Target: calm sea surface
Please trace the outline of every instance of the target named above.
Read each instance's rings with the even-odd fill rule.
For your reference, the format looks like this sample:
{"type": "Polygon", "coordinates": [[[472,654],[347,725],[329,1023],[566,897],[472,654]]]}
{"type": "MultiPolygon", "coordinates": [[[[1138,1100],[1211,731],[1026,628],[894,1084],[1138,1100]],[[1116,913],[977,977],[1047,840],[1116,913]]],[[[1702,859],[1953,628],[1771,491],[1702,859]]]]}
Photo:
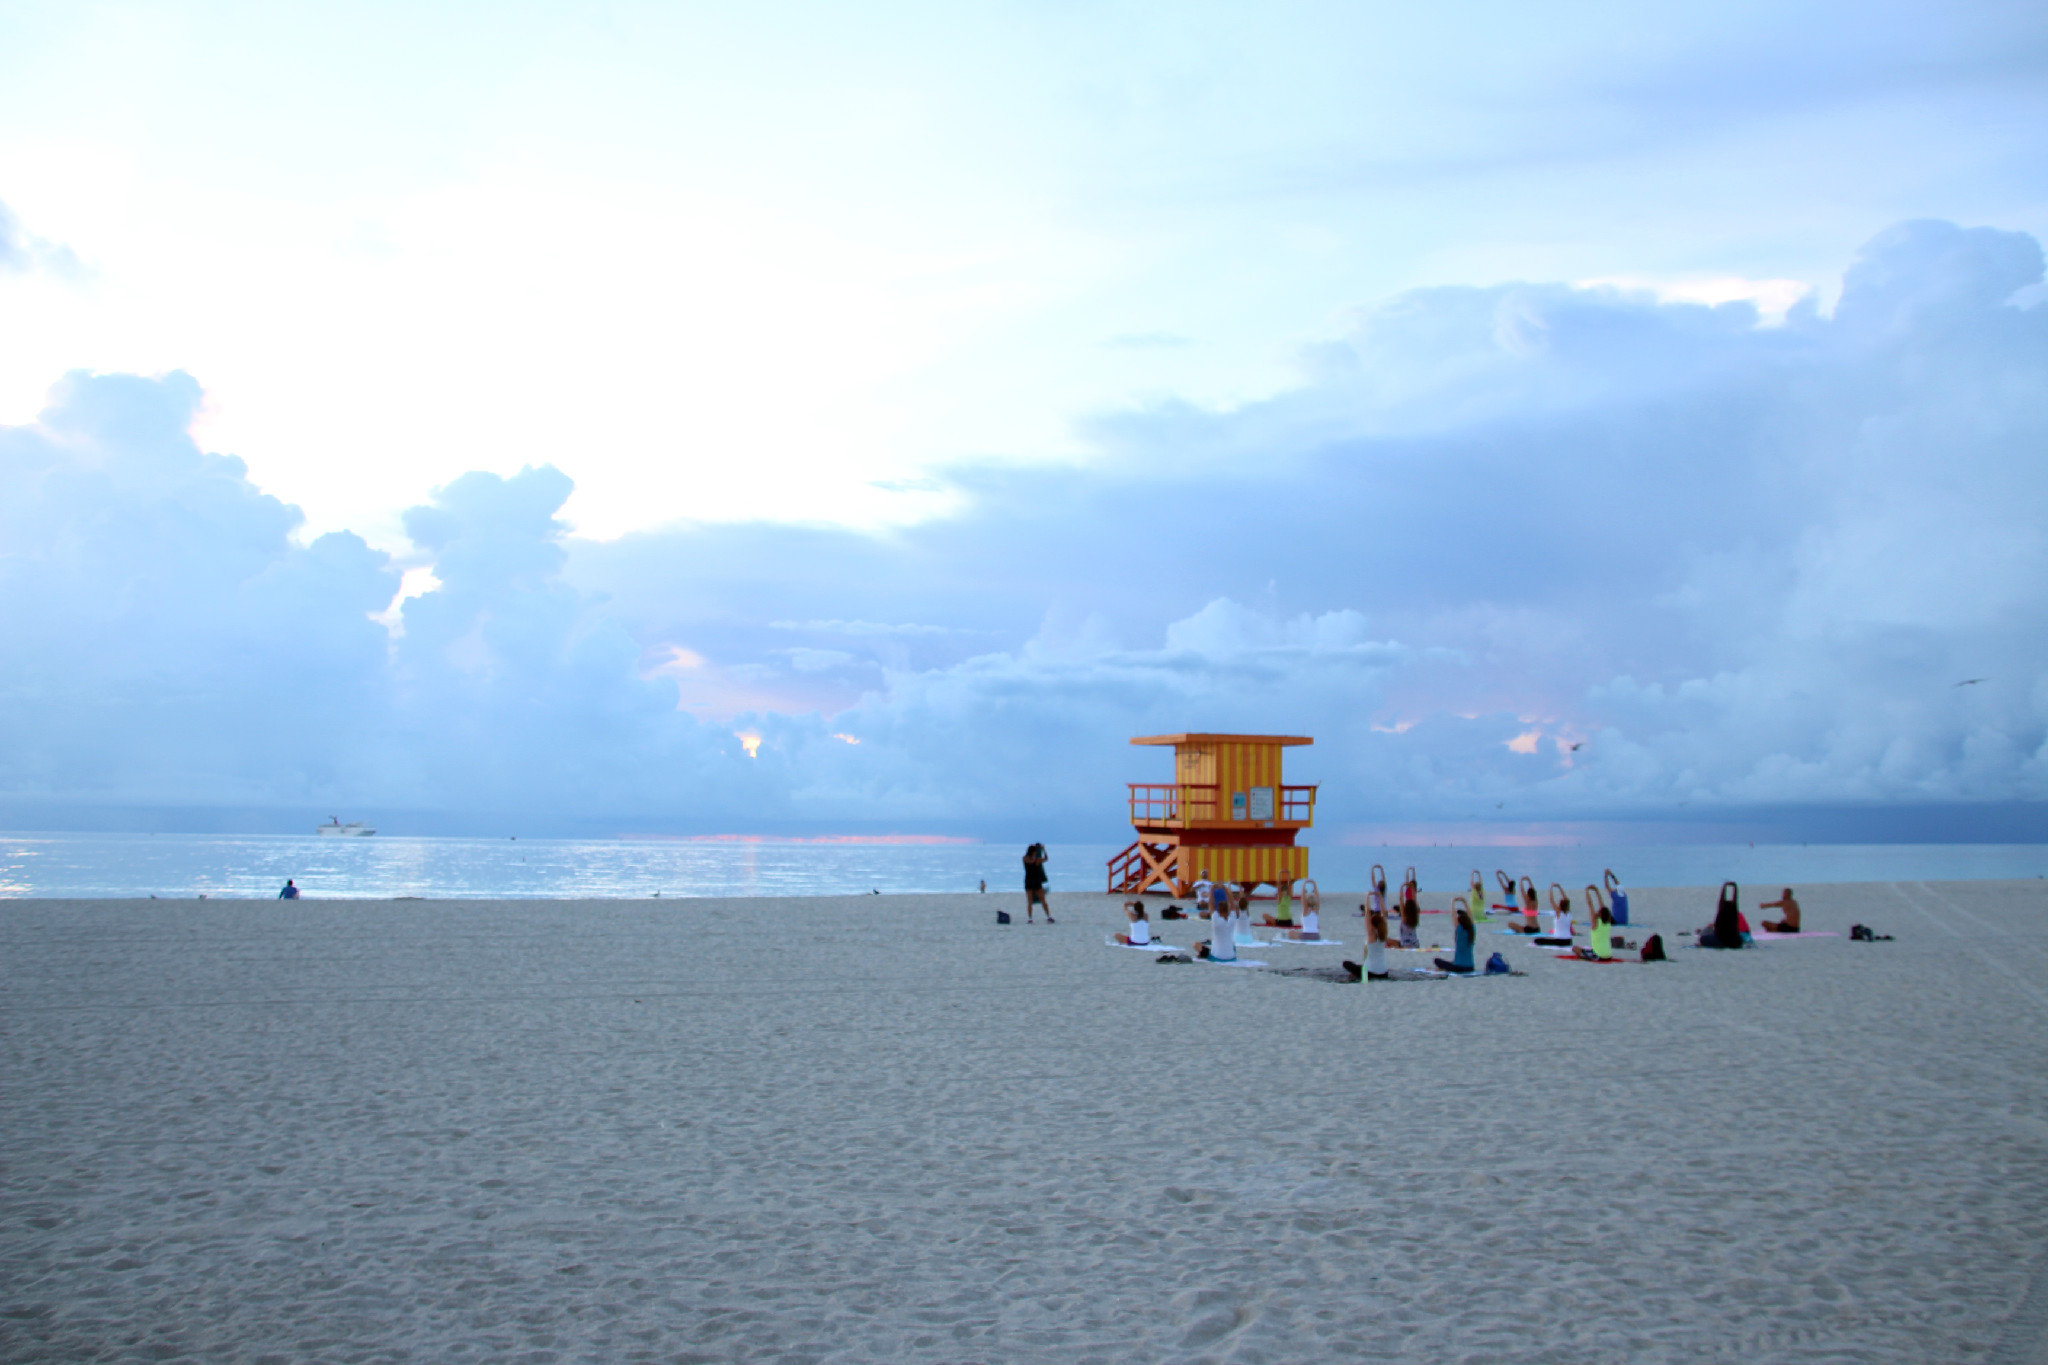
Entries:
{"type": "MultiPolygon", "coordinates": [[[[0,833],[0,897],[271,897],[290,876],[312,898],[559,898],[828,895],[868,892],[972,892],[983,878],[994,891],[1021,888],[1021,847],[990,844],[887,844],[781,841],[590,840],[0,833]]],[[[1722,882],[1801,884],[1860,881],[2032,878],[2048,875],[2048,845],[1588,846],[1527,847],[1314,848],[1310,866],[1321,886],[1335,892],[1363,888],[1373,863],[1384,863],[1394,881],[1412,864],[1425,890],[1460,890],[1473,867],[1484,870],[1490,889],[1495,868],[1576,889],[1611,869],[1629,886],[1692,886],[1722,882]]],[[[1103,891],[1105,861],[1121,846],[1052,845],[1049,867],[1053,891],[1103,891]]]]}

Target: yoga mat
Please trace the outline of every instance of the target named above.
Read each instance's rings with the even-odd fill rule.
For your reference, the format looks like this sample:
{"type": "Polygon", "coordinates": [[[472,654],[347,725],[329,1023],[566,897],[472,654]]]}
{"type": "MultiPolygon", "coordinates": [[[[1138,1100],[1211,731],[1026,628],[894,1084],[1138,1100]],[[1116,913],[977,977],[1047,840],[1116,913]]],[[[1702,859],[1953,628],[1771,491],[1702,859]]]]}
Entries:
{"type": "Polygon", "coordinates": [[[1105,946],[1116,948],[1124,948],[1142,951],[1159,952],[1178,952],[1183,950],[1174,946],[1156,941],[1146,945],[1138,945],[1119,943],[1112,937],[1105,937],[1105,946]]]}
{"type": "Polygon", "coordinates": [[[1794,934],[1788,934],[1765,931],[1758,931],[1753,937],[1761,941],[1795,941],[1801,939],[1828,937],[1840,937],[1839,933],[1828,931],[1804,931],[1794,934]]]}
{"type": "Polygon", "coordinates": [[[1220,961],[1210,958],[1196,958],[1195,962],[1228,967],[1267,967],[1267,963],[1263,961],[1242,959],[1236,959],[1229,961],[1220,961]]]}
{"type": "Polygon", "coordinates": [[[1618,956],[1605,959],[1589,959],[1580,957],[1575,954],[1554,954],[1557,960],[1572,962],[1587,962],[1599,965],[1606,965],[1628,960],[1618,956]]]}

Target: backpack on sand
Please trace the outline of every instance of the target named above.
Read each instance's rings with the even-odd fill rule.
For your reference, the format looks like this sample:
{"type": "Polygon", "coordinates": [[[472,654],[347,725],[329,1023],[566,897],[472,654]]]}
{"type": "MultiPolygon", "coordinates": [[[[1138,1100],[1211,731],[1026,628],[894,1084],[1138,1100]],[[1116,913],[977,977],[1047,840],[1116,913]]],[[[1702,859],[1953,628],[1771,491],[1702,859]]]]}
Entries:
{"type": "Polygon", "coordinates": [[[1641,961],[1646,963],[1656,961],[1668,961],[1660,934],[1652,934],[1643,944],[1641,952],[1641,961]]]}
{"type": "Polygon", "coordinates": [[[1011,923],[1011,917],[1007,911],[998,910],[996,913],[996,922],[1000,925],[1011,923]]]}
{"type": "Polygon", "coordinates": [[[1495,952],[1491,954],[1484,967],[1484,974],[1508,974],[1511,970],[1501,953],[1495,952]]]}

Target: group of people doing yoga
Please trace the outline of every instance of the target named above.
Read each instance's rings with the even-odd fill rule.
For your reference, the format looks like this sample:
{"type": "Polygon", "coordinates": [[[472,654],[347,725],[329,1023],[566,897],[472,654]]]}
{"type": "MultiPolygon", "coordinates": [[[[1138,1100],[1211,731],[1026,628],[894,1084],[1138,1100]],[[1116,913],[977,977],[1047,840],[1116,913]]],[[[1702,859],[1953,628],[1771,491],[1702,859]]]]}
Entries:
{"type": "MultiPolygon", "coordinates": [[[[1454,938],[1452,957],[1434,959],[1438,971],[1460,974],[1474,973],[1477,923],[1493,921],[1496,912],[1505,916],[1507,931],[1528,934],[1538,945],[1575,948],[1575,922],[1571,896],[1556,882],[1550,888],[1547,907],[1541,903],[1535,883],[1525,876],[1518,882],[1503,871],[1496,871],[1503,899],[1489,905],[1484,878],[1478,869],[1472,871],[1469,893],[1451,898],[1454,938]]],[[[1398,898],[1390,902],[1385,869],[1376,863],[1372,869],[1372,889],[1359,909],[1366,922],[1367,951],[1363,963],[1344,963],[1355,979],[1388,979],[1385,952],[1390,948],[1415,950],[1421,948],[1419,890],[1414,867],[1407,868],[1398,898]]],[[[1610,960],[1615,946],[1614,927],[1626,923],[1627,894],[1611,870],[1606,872],[1606,887],[1587,885],[1584,903],[1591,908],[1589,932],[1593,957],[1610,960]]]]}
{"type": "MultiPolygon", "coordinates": [[[[1192,886],[1196,914],[1210,921],[1210,939],[1196,947],[1197,957],[1216,962],[1235,962],[1237,942],[1250,931],[1249,888],[1241,884],[1212,881],[1206,868],[1192,886]]],[[[1296,938],[1313,941],[1319,938],[1320,893],[1314,880],[1303,881],[1300,901],[1295,900],[1293,879],[1279,881],[1274,910],[1259,922],[1260,926],[1294,931],[1296,938]]],[[[1126,902],[1127,931],[1114,936],[1117,942],[1136,947],[1150,946],[1152,940],[1149,919],[1141,901],[1126,902]]],[[[1179,917],[1178,911],[1171,907],[1161,917],[1179,917]]]]}
{"type": "MultiPolygon", "coordinates": [[[[1475,972],[1477,924],[1503,916],[1507,932],[1529,935],[1537,945],[1574,949],[1601,961],[1612,960],[1616,945],[1615,927],[1627,924],[1628,894],[1610,869],[1605,874],[1605,885],[1587,884],[1582,904],[1590,908],[1588,931],[1591,949],[1577,949],[1573,900],[1559,883],[1552,883],[1544,904],[1532,879],[1495,871],[1503,899],[1489,905],[1483,875],[1474,869],[1468,895],[1453,896],[1454,938],[1451,958],[1434,958],[1437,971],[1463,975],[1475,972]]],[[[1389,980],[1388,949],[1421,949],[1419,889],[1414,867],[1407,868],[1398,898],[1390,901],[1384,867],[1372,866],[1372,889],[1359,909],[1365,921],[1366,949],[1363,961],[1342,964],[1355,980],[1389,980]]],[[[1197,913],[1211,921],[1210,940],[1197,946],[1197,955],[1214,962],[1234,962],[1238,939],[1250,928],[1247,887],[1210,880],[1207,869],[1193,885],[1197,913]]],[[[1721,889],[1714,921],[1696,933],[1701,948],[1740,948],[1754,941],[1749,923],[1740,911],[1738,885],[1728,881],[1721,889]]],[[[1280,882],[1275,910],[1260,922],[1261,926],[1297,930],[1299,938],[1319,939],[1320,896],[1314,881],[1304,881],[1297,925],[1292,881],[1280,882]]],[[[1782,919],[1761,922],[1765,933],[1800,934],[1801,908],[1792,888],[1786,887],[1777,900],[1760,903],[1760,908],[1782,911],[1782,919]]],[[[1142,901],[1126,902],[1127,931],[1115,936],[1120,943],[1142,947],[1152,944],[1151,927],[1142,901]]],[[[1645,960],[1663,956],[1661,938],[1653,937],[1645,946],[1645,960]]],[[[1179,917],[1171,907],[1166,917],[1179,917]]]]}

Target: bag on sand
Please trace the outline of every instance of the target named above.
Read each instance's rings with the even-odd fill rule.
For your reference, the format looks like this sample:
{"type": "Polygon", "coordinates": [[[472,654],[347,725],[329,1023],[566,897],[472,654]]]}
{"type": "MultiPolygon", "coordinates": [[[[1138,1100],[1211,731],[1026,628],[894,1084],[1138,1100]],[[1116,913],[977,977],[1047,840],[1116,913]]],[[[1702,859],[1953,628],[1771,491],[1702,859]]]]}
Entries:
{"type": "Polygon", "coordinates": [[[1484,974],[1508,974],[1511,970],[1501,953],[1495,952],[1491,954],[1484,967],[1484,974]]]}
{"type": "Polygon", "coordinates": [[[1641,957],[1641,962],[1668,961],[1660,934],[1653,934],[1642,944],[1641,957]]]}
{"type": "Polygon", "coordinates": [[[1011,917],[1007,911],[998,910],[996,913],[996,922],[1000,925],[1011,923],[1011,917]]]}

